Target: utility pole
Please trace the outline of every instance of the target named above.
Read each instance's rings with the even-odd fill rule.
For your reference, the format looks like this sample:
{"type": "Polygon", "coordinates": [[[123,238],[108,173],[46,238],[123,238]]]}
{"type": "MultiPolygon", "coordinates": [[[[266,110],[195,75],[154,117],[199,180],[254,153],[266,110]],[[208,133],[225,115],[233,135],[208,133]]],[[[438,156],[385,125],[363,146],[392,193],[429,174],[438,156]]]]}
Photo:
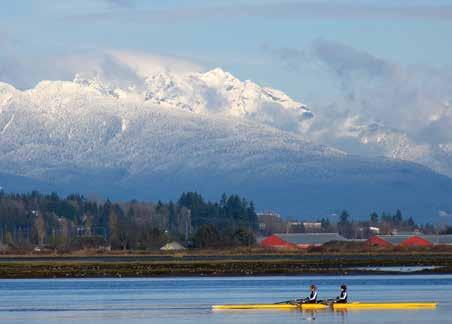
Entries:
{"type": "Polygon", "coordinates": [[[248,249],[252,248],[251,247],[251,221],[250,217],[252,216],[248,215],[248,249]]]}
{"type": "Polygon", "coordinates": [[[191,211],[189,210],[187,210],[185,226],[185,243],[187,243],[189,239],[191,223],[191,211]]]}

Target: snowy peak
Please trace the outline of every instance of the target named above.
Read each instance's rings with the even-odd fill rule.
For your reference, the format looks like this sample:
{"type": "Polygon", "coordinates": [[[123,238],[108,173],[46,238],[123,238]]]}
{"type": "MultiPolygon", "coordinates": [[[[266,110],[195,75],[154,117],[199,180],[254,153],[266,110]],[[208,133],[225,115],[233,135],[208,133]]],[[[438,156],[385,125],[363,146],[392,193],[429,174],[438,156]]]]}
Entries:
{"type": "Polygon", "coordinates": [[[6,106],[11,99],[15,96],[17,95],[18,91],[12,86],[8,84],[1,82],[0,83],[0,114],[2,111],[2,107],[6,106]]]}
{"type": "Polygon", "coordinates": [[[298,131],[308,128],[314,115],[305,105],[294,100],[281,91],[266,87],[262,87],[249,80],[242,81],[220,68],[218,68],[202,73],[176,73],[166,70],[157,70],[138,80],[133,83],[114,80],[108,80],[98,75],[87,77],[77,73],[73,82],[53,81],[42,81],[30,93],[41,96],[40,92],[44,92],[49,96],[81,97],[83,99],[87,94],[91,97],[103,97],[108,100],[133,101],[145,106],[154,105],[200,114],[217,115],[245,119],[269,125],[283,130],[298,131]]]}
{"type": "Polygon", "coordinates": [[[90,78],[84,77],[80,74],[76,74],[76,75],[73,81],[76,84],[80,85],[81,87],[85,87],[93,90],[99,92],[97,93],[101,94],[114,97],[119,98],[119,96],[117,92],[111,87],[107,85],[97,78],[98,77],[90,78]]]}
{"type": "Polygon", "coordinates": [[[200,74],[200,78],[204,80],[204,81],[212,86],[217,87],[222,87],[233,84],[233,83],[238,84],[241,82],[231,74],[225,71],[220,68],[216,68],[214,69],[209,71],[203,74],[200,74]]]}
{"type": "Polygon", "coordinates": [[[23,97],[43,109],[47,106],[57,107],[51,102],[57,102],[60,107],[70,98],[77,101],[80,107],[94,100],[114,105],[118,100],[124,107],[132,102],[146,110],[155,105],[168,109],[175,109],[198,114],[238,118],[268,125],[282,130],[299,132],[308,128],[314,115],[305,105],[294,100],[281,91],[267,87],[263,87],[249,80],[242,81],[220,68],[217,68],[203,73],[194,72],[188,73],[176,73],[166,70],[157,70],[145,76],[130,80],[112,80],[98,74],[87,76],[78,73],[72,81],[41,81],[35,88],[25,91],[19,91],[5,84],[0,85],[0,105],[4,105],[12,97],[23,97]]]}
{"type": "Polygon", "coordinates": [[[313,113],[304,105],[293,100],[282,92],[274,89],[262,87],[248,80],[243,82],[236,78],[231,74],[217,68],[205,73],[193,73],[182,75],[173,74],[166,72],[149,76],[146,80],[146,89],[145,100],[151,103],[164,105],[196,113],[209,114],[219,114],[244,118],[264,123],[282,129],[287,130],[284,124],[279,123],[280,116],[284,120],[295,120],[290,130],[303,128],[308,121],[313,117],[313,113]]]}

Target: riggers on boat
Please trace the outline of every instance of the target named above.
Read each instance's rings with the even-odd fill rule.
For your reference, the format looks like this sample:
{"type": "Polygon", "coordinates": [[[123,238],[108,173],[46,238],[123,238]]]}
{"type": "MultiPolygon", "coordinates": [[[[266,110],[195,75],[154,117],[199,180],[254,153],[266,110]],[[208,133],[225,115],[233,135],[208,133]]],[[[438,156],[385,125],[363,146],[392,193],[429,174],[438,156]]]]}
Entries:
{"type": "Polygon", "coordinates": [[[312,309],[324,309],[328,308],[328,305],[322,304],[310,304],[312,303],[300,304],[283,303],[279,304],[240,304],[218,305],[213,305],[211,309],[218,310],[224,310],[255,309],[291,309],[295,310],[300,308],[305,310],[312,309]]]}
{"type": "Polygon", "coordinates": [[[392,302],[388,303],[376,302],[353,302],[349,303],[333,303],[329,305],[320,303],[314,304],[307,303],[303,304],[279,303],[281,304],[245,304],[213,305],[211,309],[218,310],[227,310],[264,309],[285,310],[290,309],[294,310],[298,309],[307,310],[318,310],[331,308],[335,310],[341,310],[388,309],[420,309],[424,308],[430,309],[435,308],[437,304],[434,302],[392,302]]]}
{"type": "Polygon", "coordinates": [[[376,302],[372,303],[368,302],[353,302],[349,303],[336,303],[332,304],[333,309],[336,310],[373,309],[410,309],[431,308],[435,308],[437,304],[434,302],[376,302]]]}

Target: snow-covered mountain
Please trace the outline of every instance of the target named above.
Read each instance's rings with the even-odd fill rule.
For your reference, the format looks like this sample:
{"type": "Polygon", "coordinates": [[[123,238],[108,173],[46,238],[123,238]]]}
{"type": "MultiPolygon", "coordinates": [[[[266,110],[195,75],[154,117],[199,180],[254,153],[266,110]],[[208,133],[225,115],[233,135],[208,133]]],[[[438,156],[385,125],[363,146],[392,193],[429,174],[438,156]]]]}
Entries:
{"type": "Polygon", "coordinates": [[[219,68],[204,73],[175,73],[163,70],[144,77],[143,84],[139,86],[135,84],[124,89],[115,87],[105,82],[100,81],[96,78],[87,78],[77,75],[74,82],[90,89],[95,90],[105,95],[124,100],[134,99],[149,104],[178,109],[200,114],[211,114],[244,118],[285,129],[290,125],[292,130],[303,131],[309,126],[309,122],[313,117],[312,112],[304,105],[293,100],[281,91],[266,87],[262,87],[248,80],[243,82],[219,68]]]}
{"type": "Polygon", "coordinates": [[[407,133],[402,130],[391,128],[381,123],[373,122],[365,122],[358,115],[333,122],[329,131],[325,132],[323,127],[318,131],[323,133],[319,137],[306,135],[311,139],[315,138],[322,143],[336,147],[351,153],[367,156],[384,156],[390,158],[415,162],[426,166],[442,174],[452,177],[452,143],[446,138],[436,143],[428,142],[407,133]]]}
{"type": "Polygon", "coordinates": [[[173,199],[182,191],[197,190],[212,198],[217,198],[223,191],[241,193],[255,200],[259,208],[272,208],[293,217],[321,217],[345,207],[359,216],[366,215],[372,210],[393,210],[400,207],[410,214],[433,218],[441,211],[452,210],[452,180],[415,164],[391,159],[362,157],[351,155],[339,150],[304,140],[314,115],[307,107],[291,99],[280,91],[259,86],[249,81],[242,82],[219,68],[205,73],[182,73],[159,72],[147,75],[141,84],[120,85],[97,78],[76,77],[73,81],[42,81],[33,89],[20,91],[7,84],[0,83],[0,184],[6,190],[46,189],[54,188],[63,192],[97,193],[118,198],[173,199]]]}

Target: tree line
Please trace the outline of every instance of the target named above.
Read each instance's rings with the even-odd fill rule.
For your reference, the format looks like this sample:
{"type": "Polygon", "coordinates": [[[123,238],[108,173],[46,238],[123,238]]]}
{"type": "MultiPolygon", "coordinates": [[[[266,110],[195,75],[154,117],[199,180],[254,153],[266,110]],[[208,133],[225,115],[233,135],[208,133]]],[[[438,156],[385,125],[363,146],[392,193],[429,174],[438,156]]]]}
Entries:
{"type": "Polygon", "coordinates": [[[79,194],[72,194],[62,198],[57,193],[45,194],[34,191],[26,194],[16,194],[0,192],[0,241],[3,245],[20,249],[29,249],[39,247],[63,250],[70,250],[104,246],[119,250],[138,249],[156,249],[168,242],[175,240],[193,247],[227,247],[253,244],[255,240],[254,234],[257,228],[257,218],[253,203],[237,195],[223,195],[219,201],[213,202],[205,200],[200,194],[192,192],[183,193],[177,201],[151,203],[134,200],[123,202],[101,201],[87,198],[79,194]]]}
{"type": "Polygon", "coordinates": [[[366,239],[376,234],[393,234],[403,232],[413,232],[417,231],[427,234],[434,234],[450,232],[452,229],[442,226],[435,226],[429,223],[422,225],[416,223],[412,217],[404,217],[401,210],[397,209],[394,213],[388,212],[383,212],[380,214],[372,212],[367,219],[353,219],[351,215],[347,210],[343,210],[337,214],[305,222],[297,220],[286,220],[278,214],[272,213],[263,213],[259,214],[259,218],[261,225],[260,231],[264,237],[276,233],[298,233],[311,232],[338,233],[347,238],[354,239],[366,239]]]}
{"type": "Polygon", "coordinates": [[[326,218],[322,218],[321,223],[322,229],[326,232],[337,232],[347,238],[366,239],[375,234],[391,234],[397,232],[409,232],[418,231],[427,234],[439,233],[439,229],[428,223],[423,225],[416,224],[412,217],[404,218],[400,209],[397,209],[395,213],[383,212],[380,215],[376,212],[372,212],[367,220],[353,220],[351,216],[347,210],[343,210],[339,215],[337,223],[333,224],[326,218]]]}
{"type": "MultiPolygon", "coordinates": [[[[222,195],[218,201],[209,201],[196,192],[182,193],[178,200],[166,202],[117,201],[89,199],[79,194],[72,194],[62,198],[57,193],[45,194],[36,191],[22,194],[7,193],[0,191],[0,249],[6,247],[27,250],[35,248],[44,248],[70,251],[87,248],[107,248],[117,250],[147,250],[158,249],[168,242],[177,241],[189,247],[200,248],[222,248],[255,245],[257,235],[266,236],[276,232],[284,232],[288,230],[287,221],[280,217],[272,216],[266,220],[262,217],[258,219],[253,202],[237,195],[222,195]],[[259,227],[263,222],[267,222],[268,227],[259,227]]],[[[343,210],[334,224],[328,217],[320,219],[321,232],[336,232],[348,238],[364,239],[376,234],[389,234],[395,231],[411,232],[417,230],[427,234],[438,233],[439,229],[431,224],[419,225],[410,217],[404,217],[399,209],[394,213],[372,213],[367,220],[354,220],[347,211],[343,210]]],[[[298,225],[292,227],[289,232],[306,232],[302,222],[297,222],[298,225]]],[[[443,233],[452,233],[452,228],[448,227],[443,233]]]]}

